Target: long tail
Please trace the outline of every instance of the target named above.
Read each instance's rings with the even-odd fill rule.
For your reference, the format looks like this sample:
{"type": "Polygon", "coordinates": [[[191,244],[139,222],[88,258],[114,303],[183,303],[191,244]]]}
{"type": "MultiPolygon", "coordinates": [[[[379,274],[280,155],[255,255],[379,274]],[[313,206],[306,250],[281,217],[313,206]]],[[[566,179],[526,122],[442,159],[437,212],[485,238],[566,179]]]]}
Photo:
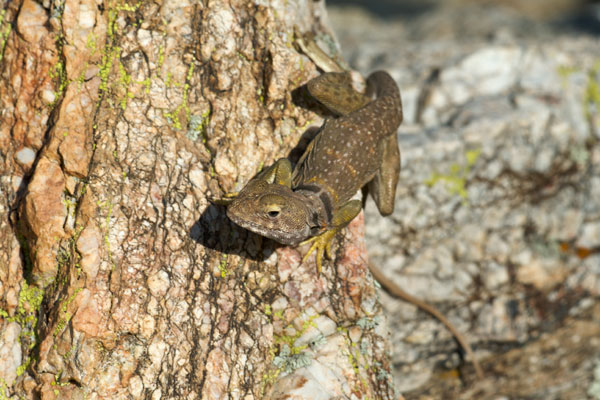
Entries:
{"type": "Polygon", "coordinates": [[[447,329],[451,332],[473,364],[476,374],[479,379],[484,379],[484,374],[482,368],[477,360],[469,343],[453,324],[438,310],[434,307],[415,297],[409,294],[389,279],[376,267],[372,263],[368,263],[369,268],[374,277],[381,285],[384,289],[393,295],[414,305],[433,316],[445,325],[447,329]]]}

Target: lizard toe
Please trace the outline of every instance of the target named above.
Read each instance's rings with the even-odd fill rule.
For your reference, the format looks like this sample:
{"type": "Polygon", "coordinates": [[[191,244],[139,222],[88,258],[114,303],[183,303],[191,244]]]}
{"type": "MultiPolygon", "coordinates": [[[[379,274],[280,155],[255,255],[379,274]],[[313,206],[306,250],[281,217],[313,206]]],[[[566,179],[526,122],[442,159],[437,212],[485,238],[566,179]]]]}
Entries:
{"type": "Polygon", "coordinates": [[[313,252],[316,251],[316,257],[317,271],[320,276],[322,268],[322,264],[323,256],[325,253],[329,259],[333,259],[334,255],[331,247],[333,239],[338,231],[338,229],[331,229],[317,236],[312,237],[307,240],[300,243],[300,245],[311,243],[312,244],[308,251],[302,259],[303,264],[313,252]]]}

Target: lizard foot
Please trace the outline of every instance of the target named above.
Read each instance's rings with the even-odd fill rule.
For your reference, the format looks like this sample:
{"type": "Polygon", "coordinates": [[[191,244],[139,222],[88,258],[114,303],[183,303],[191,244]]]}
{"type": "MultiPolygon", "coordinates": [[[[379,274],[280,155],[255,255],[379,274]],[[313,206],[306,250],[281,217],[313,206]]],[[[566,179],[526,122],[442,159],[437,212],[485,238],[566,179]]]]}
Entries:
{"type": "Polygon", "coordinates": [[[331,246],[335,236],[340,230],[335,228],[326,231],[320,235],[312,237],[300,243],[302,245],[312,243],[311,247],[302,259],[303,264],[316,249],[316,258],[317,270],[319,276],[322,269],[322,262],[323,254],[326,253],[329,259],[333,259],[333,254],[331,246]]]}

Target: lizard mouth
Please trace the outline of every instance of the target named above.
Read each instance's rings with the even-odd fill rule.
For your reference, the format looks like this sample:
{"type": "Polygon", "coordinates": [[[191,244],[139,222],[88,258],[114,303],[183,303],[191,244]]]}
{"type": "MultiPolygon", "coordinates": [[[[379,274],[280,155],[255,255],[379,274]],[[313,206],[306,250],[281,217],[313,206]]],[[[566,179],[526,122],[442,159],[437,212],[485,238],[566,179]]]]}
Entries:
{"type": "Polygon", "coordinates": [[[228,212],[228,217],[236,224],[250,231],[278,242],[285,245],[295,245],[310,235],[310,230],[307,228],[303,229],[296,233],[279,229],[272,227],[267,227],[258,223],[246,220],[238,216],[228,212]]]}

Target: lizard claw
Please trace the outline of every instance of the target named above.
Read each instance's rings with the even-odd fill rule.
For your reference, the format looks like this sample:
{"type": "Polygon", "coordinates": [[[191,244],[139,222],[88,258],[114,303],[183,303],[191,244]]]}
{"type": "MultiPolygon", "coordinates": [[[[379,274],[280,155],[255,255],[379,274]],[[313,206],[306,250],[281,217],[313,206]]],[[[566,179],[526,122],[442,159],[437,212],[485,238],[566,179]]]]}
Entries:
{"type": "Polygon", "coordinates": [[[319,276],[322,269],[322,262],[324,252],[330,260],[334,258],[334,257],[331,245],[332,245],[333,239],[339,230],[337,229],[332,229],[326,231],[320,235],[312,237],[300,243],[302,245],[313,243],[303,258],[301,263],[304,263],[312,253],[316,250],[316,258],[317,270],[319,276]]]}

